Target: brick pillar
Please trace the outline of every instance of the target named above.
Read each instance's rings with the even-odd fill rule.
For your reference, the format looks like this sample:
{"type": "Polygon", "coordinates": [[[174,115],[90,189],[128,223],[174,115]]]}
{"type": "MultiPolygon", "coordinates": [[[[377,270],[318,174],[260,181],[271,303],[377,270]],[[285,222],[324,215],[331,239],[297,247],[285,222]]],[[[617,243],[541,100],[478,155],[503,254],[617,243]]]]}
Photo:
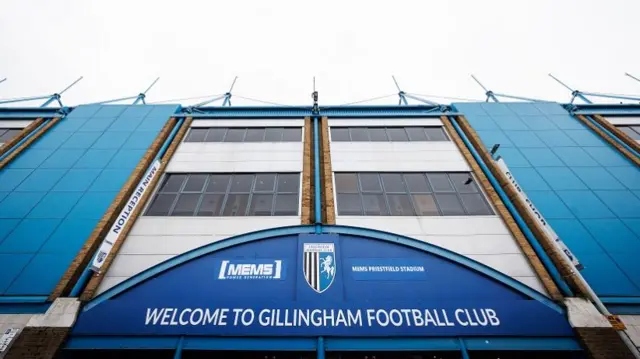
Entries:
{"type": "Polygon", "coordinates": [[[80,302],[75,298],[57,298],[49,308],[46,313],[33,316],[14,341],[6,354],[5,359],[53,359],[62,347],[74,323],[80,308],[80,302]]]}
{"type": "Polygon", "coordinates": [[[564,302],[567,308],[570,323],[582,344],[587,356],[592,359],[633,359],[634,356],[616,331],[609,322],[595,307],[592,303],[585,299],[581,298],[566,298],[564,302]]]}

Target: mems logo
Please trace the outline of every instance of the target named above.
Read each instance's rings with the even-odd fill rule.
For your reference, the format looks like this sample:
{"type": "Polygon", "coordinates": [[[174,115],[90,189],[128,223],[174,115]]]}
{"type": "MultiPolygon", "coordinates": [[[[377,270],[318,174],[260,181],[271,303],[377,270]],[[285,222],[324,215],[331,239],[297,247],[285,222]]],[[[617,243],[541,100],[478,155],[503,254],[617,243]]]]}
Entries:
{"type": "Polygon", "coordinates": [[[217,278],[221,280],[280,280],[284,279],[284,264],[282,260],[255,260],[251,261],[241,260],[236,261],[227,260],[223,260],[220,264],[218,276],[217,278]]]}

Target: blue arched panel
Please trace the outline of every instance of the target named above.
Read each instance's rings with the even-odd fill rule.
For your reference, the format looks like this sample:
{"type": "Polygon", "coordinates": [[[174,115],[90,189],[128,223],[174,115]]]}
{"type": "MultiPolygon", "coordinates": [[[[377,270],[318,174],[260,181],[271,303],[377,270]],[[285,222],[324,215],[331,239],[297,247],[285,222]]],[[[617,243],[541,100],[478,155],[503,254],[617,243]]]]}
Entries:
{"type": "Polygon", "coordinates": [[[467,258],[428,244],[392,234],[350,227],[328,226],[323,234],[311,234],[312,228],[301,226],[262,231],[221,241],[195,250],[161,264],[111,289],[95,299],[84,308],[73,330],[73,335],[300,336],[399,336],[571,336],[572,332],[561,309],[540,294],[508,280],[502,275],[467,258]]]}

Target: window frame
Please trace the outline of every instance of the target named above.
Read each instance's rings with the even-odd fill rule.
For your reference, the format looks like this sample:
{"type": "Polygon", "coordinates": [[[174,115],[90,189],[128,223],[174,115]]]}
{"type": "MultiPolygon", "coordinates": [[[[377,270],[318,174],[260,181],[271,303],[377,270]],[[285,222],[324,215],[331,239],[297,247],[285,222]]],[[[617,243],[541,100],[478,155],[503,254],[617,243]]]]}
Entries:
{"type": "Polygon", "coordinates": [[[156,217],[271,217],[300,216],[301,211],[302,183],[302,176],[300,172],[213,172],[192,172],[188,173],[176,172],[174,173],[164,173],[151,193],[150,200],[145,205],[142,212],[143,216],[156,217]],[[271,211],[271,215],[260,215],[258,216],[250,214],[252,201],[254,195],[272,195],[271,211]],[[173,215],[174,211],[182,194],[198,194],[200,195],[191,215],[173,215]],[[235,216],[223,214],[229,199],[229,195],[247,195],[247,203],[243,214],[235,216]],[[198,215],[206,195],[223,195],[222,201],[216,214],[212,215],[198,215]],[[297,202],[295,207],[291,212],[295,211],[295,214],[286,214],[280,215],[276,214],[276,202],[279,195],[287,196],[294,195],[297,197],[297,202]],[[148,214],[153,209],[153,205],[158,196],[167,194],[175,196],[165,215],[148,214]],[[255,191],[257,176],[268,174],[274,175],[274,186],[272,192],[259,191],[255,191]],[[252,175],[251,186],[248,191],[231,191],[235,175],[252,175]],[[296,192],[286,191],[279,191],[278,184],[281,175],[297,175],[296,192]],[[216,175],[225,175],[230,176],[224,192],[216,191],[207,191],[212,177],[216,175]],[[184,191],[189,180],[192,175],[207,175],[201,191],[184,191]],[[177,190],[166,192],[161,190],[165,183],[170,179],[172,175],[185,175],[185,177],[177,190]]]}
{"type": "Polygon", "coordinates": [[[408,126],[330,126],[329,130],[331,142],[451,142],[451,138],[448,134],[444,126],[432,125],[410,125],[408,126]],[[354,140],[352,134],[352,129],[363,129],[366,133],[368,140],[354,140]],[[372,139],[370,132],[370,129],[383,129],[387,140],[372,139]],[[407,128],[418,129],[422,129],[425,139],[412,140],[412,138],[407,128]],[[395,130],[403,129],[406,139],[400,140],[393,140],[389,132],[390,129],[395,130]],[[439,129],[445,139],[444,140],[438,139],[431,139],[431,137],[427,131],[426,128],[433,129],[439,129]],[[334,139],[333,134],[333,129],[345,131],[348,136],[349,140],[334,139]]]}
{"type": "Polygon", "coordinates": [[[207,126],[199,127],[190,127],[182,141],[184,143],[294,143],[303,142],[304,132],[304,128],[299,126],[207,126]],[[188,141],[192,130],[207,130],[202,141],[188,141]],[[241,140],[237,141],[228,141],[227,139],[230,130],[245,130],[241,140]],[[262,130],[263,132],[262,139],[258,141],[251,140],[247,140],[247,136],[250,130],[262,130]],[[276,141],[266,140],[267,136],[267,132],[271,129],[280,129],[280,139],[276,141]],[[210,141],[209,138],[209,134],[213,128],[214,129],[225,132],[220,140],[210,141]],[[291,139],[294,136],[285,136],[287,130],[296,130],[299,135],[295,140],[291,139]]]}

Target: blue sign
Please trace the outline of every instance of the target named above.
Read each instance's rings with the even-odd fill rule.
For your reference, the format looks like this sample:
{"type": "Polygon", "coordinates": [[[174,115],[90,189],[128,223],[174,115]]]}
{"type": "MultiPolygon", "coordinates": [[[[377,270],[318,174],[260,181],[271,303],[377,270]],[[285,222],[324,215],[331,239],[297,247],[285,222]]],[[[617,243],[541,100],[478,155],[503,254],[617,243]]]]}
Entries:
{"type": "Polygon", "coordinates": [[[570,336],[573,332],[563,314],[490,277],[438,256],[394,243],[347,235],[300,235],[261,240],[223,249],[173,267],[81,313],[73,330],[73,335],[200,335],[223,336],[539,336],[570,336]]]}

